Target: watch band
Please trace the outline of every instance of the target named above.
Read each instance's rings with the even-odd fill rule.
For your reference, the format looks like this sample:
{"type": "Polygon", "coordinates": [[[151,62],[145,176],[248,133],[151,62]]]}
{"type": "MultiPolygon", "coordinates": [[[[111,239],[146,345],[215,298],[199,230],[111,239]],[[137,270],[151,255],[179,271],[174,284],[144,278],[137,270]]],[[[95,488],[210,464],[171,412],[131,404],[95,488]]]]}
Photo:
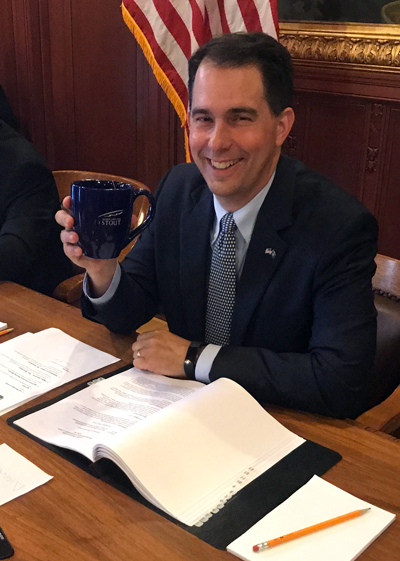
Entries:
{"type": "Polygon", "coordinates": [[[184,372],[186,376],[190,379],[195,380],[195,367],[198,359],[206,344],[203,342],[192,341],[189,347],[185,358],[184,365],[184,372]]]}

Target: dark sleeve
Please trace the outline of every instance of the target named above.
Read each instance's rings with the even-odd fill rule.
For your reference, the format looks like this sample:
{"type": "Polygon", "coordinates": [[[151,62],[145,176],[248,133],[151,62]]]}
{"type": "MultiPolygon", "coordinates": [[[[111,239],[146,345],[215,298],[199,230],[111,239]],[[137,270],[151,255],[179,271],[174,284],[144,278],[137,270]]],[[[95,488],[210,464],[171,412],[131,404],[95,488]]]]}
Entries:
{"type": "Polygon", "coordinates": [[[0,84],[0,119],[6,123],[15,130],[18,131],[20,127],[19,128],[19,123],[17,118],[14,113],[6,97],[5,93],[3,89],[0,84]]]}
{"type": "Polygon", "coordinates": [[[52,266],[57,267],[56,257],[53,252],[56,244],[60,245],[57,251],[61,250],[58,227],[55,222],[54,215],[58,207],[58,195],[52,174],[39,158],[26,158],[23,162],[19,162],[14,166],[10,166],[2,182],[2,216],[0,232],[0,280],[11,280],[35,288],[33,279],[38,276],[38,270],[45,262],[54,259],[52,266]]]}
{"type": "Polygon", "coordinates": [[[121,280],[113,297],[99,308],[95,309],[88,298],[83,294],[81,300],[81,307],[83,316],[104,325],[113,332],[123,334],[129,334],[140,326],[149,321],[158,313],[158,296],[157,283],[155,277],[154,266],[152,262],[153,252],[153,236],[150,225],[143,233],[137,244],[140,244],[140,248],[130,252],[121,265],[121,280]]]}
{"type": "Polygon", "coordinates": [[[260,401],[337,417],[355,417],[364,410],[364,395],[370,382],[371,372],[376,346],[376,312],[374,307],[371,280],[375,270],[374,258],[376,253],[377,227],[376,220],[366,212],[336,235],[329,247],[322,255],[317,266],[313,290],[313,316],[312,331],[307,353],[276,353],[264,348],[224,346],[215,357],[210,374],[210,380],[227,377],[237,381],[260,401]]]}

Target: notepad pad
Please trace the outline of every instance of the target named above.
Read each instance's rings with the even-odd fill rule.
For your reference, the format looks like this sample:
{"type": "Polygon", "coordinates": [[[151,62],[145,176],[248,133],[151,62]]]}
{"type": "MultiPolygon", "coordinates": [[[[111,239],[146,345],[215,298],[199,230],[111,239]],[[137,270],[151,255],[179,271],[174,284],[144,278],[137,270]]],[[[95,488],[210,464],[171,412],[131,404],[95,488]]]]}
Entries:
{"type": "Polygon", "coordinates": [[[7,329],[8,325],[9,324],[0,321],[0,331],[5,330],[3,329],[7,329]]]}
{"type": "Polygon", "coordinates": [[[394,521],[395,515],[361,500],[315,475],[311,480],[280,505],[269,513],[240,537],[227,546],[227,551],[246,561],[261,561],[266,558],[270,561],[328,561],[353,561],[394,521]],[[368,512],[356,518],[281,544],[261,552],[252,552],[253,545],[266,541],[358,509],[363,509],[368,507],[372,508],[368,512]]]}

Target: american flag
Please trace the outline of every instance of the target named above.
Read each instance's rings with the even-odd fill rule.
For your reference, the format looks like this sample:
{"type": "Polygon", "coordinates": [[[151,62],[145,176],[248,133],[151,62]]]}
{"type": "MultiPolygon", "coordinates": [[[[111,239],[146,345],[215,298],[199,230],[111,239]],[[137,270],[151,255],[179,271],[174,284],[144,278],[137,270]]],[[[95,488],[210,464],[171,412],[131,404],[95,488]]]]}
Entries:
{"type": "Polygon", "coordinates": [[[137,39],[158,81],[172,103],[180,118],[182,125],[186,123],[186,110],[188,101],[187,80],[187,62],[194,51],[213,37],[220,34],[244,31],[263,31],[276,38],[278,30],[277,0],[123,0],[122,9],[124,20],[137,39]]]}

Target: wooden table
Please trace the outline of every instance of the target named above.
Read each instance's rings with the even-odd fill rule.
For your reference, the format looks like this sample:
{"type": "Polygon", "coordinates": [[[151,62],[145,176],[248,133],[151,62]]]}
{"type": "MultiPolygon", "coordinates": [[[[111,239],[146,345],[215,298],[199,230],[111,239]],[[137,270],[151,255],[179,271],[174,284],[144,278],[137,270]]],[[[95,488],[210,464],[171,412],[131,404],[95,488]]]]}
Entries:
{"type": "MultiPolygon", "coordinates": [[[[7,425],[4,417],[0,417],[0,442],[5,442],[54,477],[50,482],[0,507],[0,523],[15,549],[15,561],[200,561],[232,560],[236,558],[205,543],[101,481],[97,480],[7,425]]],[[[340,452],[344,458],[326,474],[323,478],[363,499],[397,514],[399,518],[358,558],[362,561],[398,561],[400,557],[400,443],[387,435],[369,432],[352,423],[284,410],[270,409],[274,416],[292,431],[340,452]]],[[[126,364],[131,360],[130,346],[135,336],[123,337],[110,333],[104,327],[81,318],[80,310],[11,283],[0,283],[0,319],[16,329],[2,339],[29,331],[35,332],[48,327],[57,327],[86,343],[122,358],[126,364]]],[[[38,403],[64,391],[76,381],[45,395],[31,403],[38,403]]],[[[107,368],[104,372],[117,368],[118,364],[107,368]]]]}

